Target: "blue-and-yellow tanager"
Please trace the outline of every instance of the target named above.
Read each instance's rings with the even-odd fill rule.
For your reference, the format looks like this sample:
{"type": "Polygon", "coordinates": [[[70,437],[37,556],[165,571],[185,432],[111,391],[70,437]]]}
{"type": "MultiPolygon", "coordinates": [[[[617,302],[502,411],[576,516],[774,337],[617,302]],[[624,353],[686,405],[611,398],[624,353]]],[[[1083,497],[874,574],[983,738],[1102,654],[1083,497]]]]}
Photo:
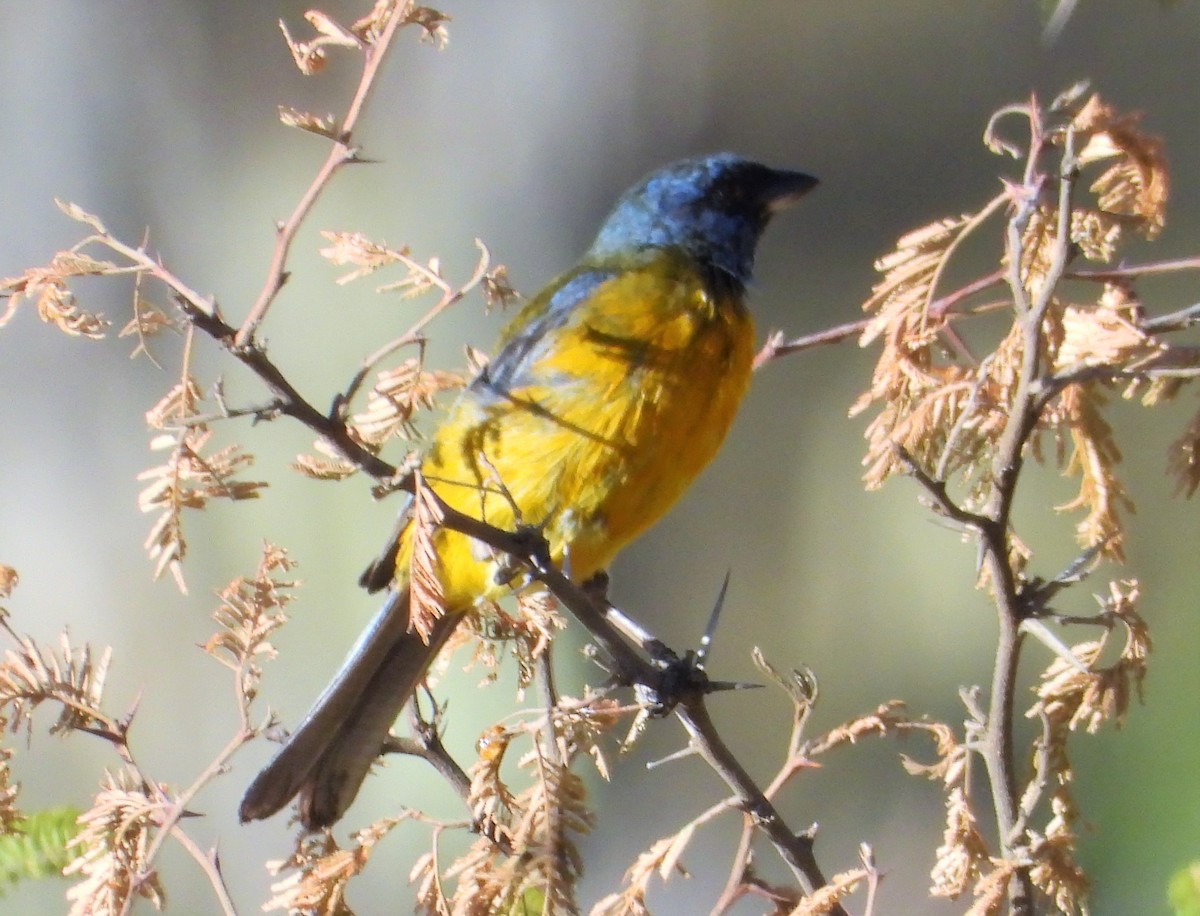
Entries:
{"type": "MultiPolygon", "coordinates": [[[[422,477],[448,505],[500,528],[513,530],[519,523],[540,525],[554,559],[581,584],[606,568],[619,550],[661,517],[718,451],[749,383],[755,346],[753,326],[744,302],[758,240],[773,213],[797,200],[817,182],[803,173],[773,169],[730,153],[678,161],[650,174],[621,197],[581,261],[528,302],[503,333],[498,351],[451,408],[420,463],[422,477]]],[[[299,818],[309,829],[329,825],[342,817],[382,749],[393,723],[464,612],[481,600],[499,598],[511,588],[504,559],[463,534],[442,528],[434,537],[445,610],[427,641],[410,629],[408,583],[412,526],[405,527],[363,578],[371,590],[392,584],[393,593],[303,722],[249,788],[239,809],[242,821],[267,817],[298,796],[299,818]]]]}

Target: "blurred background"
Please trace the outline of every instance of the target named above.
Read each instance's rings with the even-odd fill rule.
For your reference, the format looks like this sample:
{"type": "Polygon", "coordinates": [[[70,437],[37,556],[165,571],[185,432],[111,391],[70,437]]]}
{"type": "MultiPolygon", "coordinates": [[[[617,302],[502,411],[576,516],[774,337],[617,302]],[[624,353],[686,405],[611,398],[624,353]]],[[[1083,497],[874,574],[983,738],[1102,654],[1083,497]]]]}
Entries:
{"type": "MultiPolygon", "coordinates": [[[[725,148],[820,176],[822,187],[767,232],[752,298],[761,329],[805,333],[855,319],[875,279],[871,264],[907,229],[980,206],[1013,168],[979,143],[990,112],[1035,92],[1047,99],[1082,77],[1166,141],[1174,185],[1167,230],[1146,258],[1194,256],[1200,231],[1200,125],[1195,98],[1200,4],[1083,3],[1052,44],[1036,2],[622,2],[587,4],[447,0],[451,43],[440,53],[410,32],[400,40],[356,138],[374,164],[343,171],[295,244],[291,280],[263,329],[272,357],[316,405],[327,404],[365,355],[406,327],[422,306],[372,292],[373,280],[342,288],[317,253],[320,229],[354,230],[441,260],[449,277],[466,280],[478,235],[529,294],[579,256],[616,194],[647,170],[677,157],[725,148]]],[[[66,624],[75,640],[115,647],[107,700],[115,713],[141,703],[132,738],[145,770],[171,786],[186,786],[236,726],[228,674],[195,647],[209,636],[215,589],[255,567],[263,538],[288,547],[304,582],[261,698],[295,724],[376,605],[353,584],[392,526],[395,503],[372,503],[364,480],[332,486],[300,478],[286,466],[313,438],[292,422],[220,427],[259,457],[252,475],[271,482],[260,502],[218,507],[189,522],[188,596],[152,576],[141,545],[152,519],[137,512],[138,472],[151,464],[143,415],[175,380],[179,342],[152,344],[165,369],[127,358],[133,344],[114,335],[129,316],[130,283],[99,281],[82,285],[82,305],[108,313],[115,331],[102,343],[68,338],[40,324],[28,304],[0,334],[0,559],[23,577],[9,606],[17,629],[51,641],[66,624]]],[[[845,415],[870,375],[871,355],[851,343],[778,361],[760,374],[723,453],[673,513],[616,563],[614,597],[678,649],[695,644],[726,568],[733,578],[712,665],[717,677],[756,679],[749,650],[761,644],[778,667],[812,664],[823,688],[815,731],[899,697],[915,712],[960,723],[959,687],[988,682],[996,624],[985,596],[973,589],[974,549],[920,508],[916,486],[901,479],[872,494],[860,486],[863,419],[845,415]]],[[[143,237],[182,278],[240,320],[265,279],[276,219],[287,215],[326,153],[322,139],[280,126],[277,105],[341,114],[358,76],[352,56],[335,54],[324,76],[300,76],[278,32],[281,17],[301,36],[307,2],[210,0],[0,0],[0,104],[6,136],[0,159],[0,276],[41,264],[84,233],[52,206],[54,196],[79,203],[130,243],[143,237]]],[[[1164,454],[1197,405],[1192,392],[1159,412],[1119,404],[1114,416],[1136,514],[1123,574],[1140,578],[1156,647],[1145,697],[1123,728],[1075,742],[1076,792],[1087,818],[1079,856],[1094,880],[1094,914],[1165,913],[1167,876],[1200,854],[1200,620],[1195,553],[1200,506],[1173,498],[1164,454]]],[[[943,819],[938,787],[903,773],[897,753],[933,759],[926,742],[884,740],[842,751],[796,781],[780,801],[793,826],[821,823],[817,854],[828,875],[855,865],[858,843],[870,842],[885,873],[881,913],[956,913],[967,905],[925,898],[943,819]]],[[[686,740],[674,721],[662,721],[629,757],[615,761],[616,787],[591,780],[600,821],[585,845],[584,908],[612,889],[638,853],[724,794],[714,775],[695,759],[645,770],[686,740]]],[[[242,789],[271,750],[260,742],[199,799],[189,831],[218,850],[239,909],[254,913],[269,894],[263,862],[291,851],[286,818],[240,828],[233,813],[242,789]]],[[[119,765],[106,746],[77,734],[59,742],[39,727],[14,764],[26,808],[69,802],[85,808],[103,769],[119,765]]],[[[789,709],[776,695],[741,693],[712,701],[720,727],[757,776],[770,777],[785,746],[789,709]]],[[[683,859],[691,874],[652,898],[657,913],[705,912],[722,884],[738,826],[732,817],[703,829],[683,859]]],[[[1052,576],[1072,559],[1071,524],[1046,508],[1073,495],[1053,469],[1032,468],[1019,507],[1022,530],[1039,550],[1034,572],[1052,576]]],[[[387,839],[349,897],[359,913],[408,912],[407,874],[429,833],[411,824],[387,839]]],[[[369,786],[343,827],[348,832],[402,803],[459,818],[460,805],[418,762],[397,761],[369,786]]],[[[451,747],[462,753],[510,704],[511,682],[477,691],[480,671],[448,677],[451,747]]],[[[471,299],[433,328],[432,363],[457,368],[464,342],[488,348],[501,319],[471,299]]],[[[168,895],[177,912],[216,911],[198,868],[174,851],[162,860],[168,895]]],[[[205,386],[223,374],[234,404],[257,401],[262,391],[205,343],[195,366],[205,386]]],[[[22,886],[0,902],[0,912],[65,912],[63,882],[22,886]]],[[[1142,286],[1151,309],[1164,313],[1197,301],[1193,276],[1142,286]]],[[[371,4],[329,0],[320,8],[349,23],[371,4]]],[[[1083,612],[1106,586],[1098,575],[1066,604],[1083,612]]],[[[1036,645],[1027,652],[1028,677],[1048,660],[1036,645]]],[[[769,850],[759,859],[766,874],[782,877],[769,850]]],[[[575,682],[599,675],[579,660],[575,682]]]]}

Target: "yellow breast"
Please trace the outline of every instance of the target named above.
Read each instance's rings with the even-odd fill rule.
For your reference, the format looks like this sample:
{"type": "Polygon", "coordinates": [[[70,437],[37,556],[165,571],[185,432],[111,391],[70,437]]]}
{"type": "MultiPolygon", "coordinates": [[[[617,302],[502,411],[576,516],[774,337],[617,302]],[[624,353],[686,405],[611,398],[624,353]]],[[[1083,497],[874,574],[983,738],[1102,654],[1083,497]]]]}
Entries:
{"type": "MultiPolygon", "coordinates": [[[[536,356],[501,396],[467,391],[439,429],[422,468],[427,480],[452,506],[509,529],[519,521],[542,526],[557,561],[567,555],[571,576],[582,581],[608,565],[618,550],[660,518],[718,451],[749,383],[753,353],[753,325],[738,296],[713,296],[700,273],[682,258],[664,256],[607,280],[574,307],[566,320],[550,324],[537,342],[536,356]]],[[[479,545],[454,532],[442,532],[438,544],[448,608],[465,607],[481,597],[496,597],[495,566],[479,545]]],[[[408,550],[402,550],[397,568],[406,568],[408,550]]]]}

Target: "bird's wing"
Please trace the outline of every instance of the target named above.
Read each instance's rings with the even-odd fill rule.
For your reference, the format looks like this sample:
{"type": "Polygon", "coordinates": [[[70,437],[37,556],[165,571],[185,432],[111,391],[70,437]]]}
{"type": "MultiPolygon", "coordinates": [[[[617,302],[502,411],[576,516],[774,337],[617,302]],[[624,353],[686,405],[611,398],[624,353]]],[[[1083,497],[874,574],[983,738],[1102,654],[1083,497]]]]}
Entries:
{"type": "Polygon", "coordinates": [[[562,276],[549,286],[545,292],[530,303],[505,331],[500,350],[470,385],[469,393],[485,401],[498,397],[507,399],[515,392],[531,384],[539,384],[543,381],[534,377],[531,369],[543,355],[546,347],[553,344],[554,332],[576,320],[581,312],[580,306],[601,287],[619,275],[618,271],[583,267],[562,276]]]}

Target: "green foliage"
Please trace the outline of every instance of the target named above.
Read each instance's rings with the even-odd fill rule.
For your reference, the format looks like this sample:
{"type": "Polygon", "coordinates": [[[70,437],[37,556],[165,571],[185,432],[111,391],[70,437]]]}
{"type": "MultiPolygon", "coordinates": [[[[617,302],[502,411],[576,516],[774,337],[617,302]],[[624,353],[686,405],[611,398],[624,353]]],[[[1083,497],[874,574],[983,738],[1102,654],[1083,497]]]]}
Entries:
{"type": "Polygon", "coordinates": [[[1200,916],[1200,861],[1194,861],[1173,875],[1168,884],[1168,896],[1173,916],[1200,916]]]}
{"type": "Polygon", "coordinates": [[[508,916],[541,916],[545,911],[546,894],[542,888],[532,887],[525,890],[523,894],[515,901],[508,912],[508,916]]]}
{"type": "Polygon", "coordinates": [[[41,878],[61,875],[63,869],[73,857],[66,847],[78,832],[77,819],[80,813],[78,809],[66,805],[36,812],[20,819],[10,831],[0,835],[0,897],[8,886],[23,878],[41,878]]]}

